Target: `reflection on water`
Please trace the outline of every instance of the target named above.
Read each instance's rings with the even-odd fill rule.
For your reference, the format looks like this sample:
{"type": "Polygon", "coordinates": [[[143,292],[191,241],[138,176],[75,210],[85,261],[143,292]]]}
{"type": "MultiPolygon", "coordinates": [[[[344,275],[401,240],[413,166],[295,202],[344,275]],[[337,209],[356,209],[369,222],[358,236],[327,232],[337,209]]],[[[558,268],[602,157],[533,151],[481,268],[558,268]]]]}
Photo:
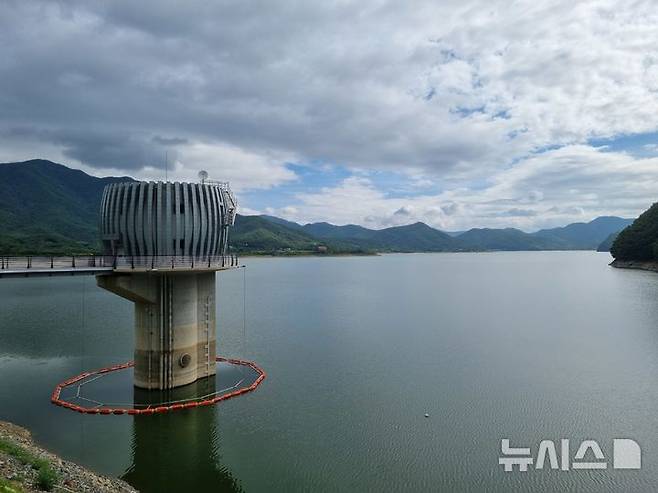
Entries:
{"type": "MultiPolygon", "coordinates": [[[[141,491],[201,491],[209,488],[213,491],[237,492],[242,491],[240,484],[220,462],[218,427],[216,422],[218,416],[213,406],[149,416],[135,416],[133,423],[132,450],[132,464],[121,477],[141,491]]],[[[201,395],[211,394],[216,391],[216,379],[214,376],[177,389],[166,391],[151,391],[134,388],[134,403],[139,406],[192,398],[201,395]]]]}

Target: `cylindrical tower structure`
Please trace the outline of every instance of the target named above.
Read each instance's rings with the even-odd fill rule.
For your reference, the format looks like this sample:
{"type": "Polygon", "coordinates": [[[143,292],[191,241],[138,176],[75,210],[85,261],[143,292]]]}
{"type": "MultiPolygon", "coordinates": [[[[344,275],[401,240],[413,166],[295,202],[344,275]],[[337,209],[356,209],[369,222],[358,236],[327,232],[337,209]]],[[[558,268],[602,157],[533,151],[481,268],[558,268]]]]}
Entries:
{"type": "Polygon", "coordinates": [[[105,255],[118,255],[141,256],[164,255],[203,257],[225,255],[228,243],[227,229],[234,221],[236,205],[227,183],[128,182],[106,185],[101,202],[100,229],[105,255]]]}
{"type": "Polygon", "coordinates": [[[167,389],[188,384],[215,373],[216,329],[215,269],[202,260],[226,254],[228,242],[228,227],[233,224],[237,206],[228,184],[216,182],[208,183],[130,182],[106,185],[101,202],[100,229],[105,255],[130,256],[134,265],[162,265],[152,260],[157,256],[190,257],[205,268],[203,272],[194,269],[194,260],[189,269],[181,268],[166,272],[155,269],[96,276],[98,285],[135,303],[135,350],[134,382],[137,387],[149,389],[167,389]]]}

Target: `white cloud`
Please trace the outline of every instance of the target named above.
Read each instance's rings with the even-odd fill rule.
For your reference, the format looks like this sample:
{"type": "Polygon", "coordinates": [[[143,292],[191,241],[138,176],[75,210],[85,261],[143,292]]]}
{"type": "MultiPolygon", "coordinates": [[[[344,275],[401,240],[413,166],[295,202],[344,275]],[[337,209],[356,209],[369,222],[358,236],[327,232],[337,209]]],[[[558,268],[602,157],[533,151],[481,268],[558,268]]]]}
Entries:
{"type": "Polygon", "coordinates": [[[208,171],[211,179],[217,179],[230,182],[233,188],[238,192],[245,189],[258,189],[269,188],[296,179],[296,175],[284,165],[287,160],[284,156],[273,153],[269,155],[247,151],[237,147],[227,145],[200,143],[192,143],[178,147],[179,156],[177,162],[177,177],[182,180],[196,180],[195,170],[203,169],[208,171]]]}
{"type": "Polygon", "coordinates": [[[460,230],[475,227],[517,227],[528,231],[544,227],[558,226],[577,221],[587,221],[602,215],[621,215],[625,217],[635,217],[657,200],[658,180],[658,158],[635,158],[625,153],[609,152],[588,146],[575,145],[543,153],[526,159],[514,167],[492,175],[488,186],[477,190],[466,188],[448,190],[434,195],[424,195],[406,198],[390,198],[367,179],[354,177],[346,179],[338,187],[322,189],[318,194],[298,194],[299,203],[294,213],[283,209],[271,211],[289,219],[301,222],[326,220],[340,224],[355,222],[378,228],[421,221],[444,230],[460,230]]]}

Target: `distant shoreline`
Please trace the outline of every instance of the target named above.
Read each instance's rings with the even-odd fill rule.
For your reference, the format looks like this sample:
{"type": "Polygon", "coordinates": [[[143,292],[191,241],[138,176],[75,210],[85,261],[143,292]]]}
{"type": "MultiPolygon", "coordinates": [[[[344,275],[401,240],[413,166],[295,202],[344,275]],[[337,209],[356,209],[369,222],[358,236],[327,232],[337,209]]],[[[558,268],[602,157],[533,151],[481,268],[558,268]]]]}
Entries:
{"type": "Polygon", "coordinates": [[[256,252],[232,253],[240,258],[283,258],[306,257],[358,257],[379,256],[395,254],[453,254],[457,253],[462,254],[504,253],[552,252],[560,253],[569,252],[587,252],[604,253],[609,254],[609,252],[601,252],[594,249],[548,249],[546,250],[457,250],[435,251],[379,251],[358,253],[356,252],[334,253],[302,252],[288,252],[276,253],[266,252],[262,253],[256,252]]]}
{"type": "Polygon", "coordinates": [[[644,261],[622,260],[617,260],[617,259],[612,262],[609,265],[616,268],[641,270],[650,271],[658,273],[658,262],[654,261],[644,261]]]}
{"type": "Polygon", "coordinates": [[[259,257],[276,258],[307,257],[346,257],[353,256],[357,257],[370,256],[377,256],[381,254],[380,252],[365,252],[361,253],[357,252],[335,253],[304,252],[261,253],[255,252],[250,252],[248,253],[233,253],[239,258],[255,258],[259,257]]]}

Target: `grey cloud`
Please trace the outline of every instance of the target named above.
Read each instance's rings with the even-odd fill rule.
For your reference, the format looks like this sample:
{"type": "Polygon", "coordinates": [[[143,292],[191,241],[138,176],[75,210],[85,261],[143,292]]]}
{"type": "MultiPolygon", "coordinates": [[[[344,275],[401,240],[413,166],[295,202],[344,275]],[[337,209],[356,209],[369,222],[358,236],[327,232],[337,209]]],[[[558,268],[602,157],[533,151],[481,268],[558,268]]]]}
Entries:
{"type": "Polygon", "coordinates": [[[453,202],[442,206],[441,205],[441,210],[444,214],[449,216],[452,215],[456,214],[460,209],[460,208],[459,204],[453,202]]]}
{"type": "Polygon", "coordinates": [[[527,194],[527,198],[529,202],[533,203],[541,201],[543,199],[544,195],[541,191],[533,190],[535,191],[531,191],[527,194]]]}
{"type": "Polygon", "coordinates": [[[502,212],[502,215],[512,217],[533,217],[539,215],[538,211],[530,209],[513,208],[506,211],[502,212]]]}
{"type": "Polygon", "coordinates": [[[135,170],[148,166],[160,167],[164,165],[165,156],[167,152],[169,160],[176,160],[177,152],[164,145],[156,139],[143,139],[126,132],[109,131],[101,132],[82,129],[59,129],[49,130],[27,127],[13,127],[3,134],[13,136],[23,139],[30,138],[60,145],[64,156],[98,168],[110,168],[122,170],[135,170]]]}
{"type": "Polygon", "coordinates": [[[64,155],[94,167],[105,168],[114,168],[124,170],[138,169],[147,166],[159,167],[164,164],[165,152],[158,152],[157,148],[145,142],[136,139],[129,135],[115,134],[77,133],[62,136],[57,140],[64,145],[64,155]]]}
{"type": "Polygon", "coordinates": [[[558,214],[576,216],[581,216],[585,214],[584,208],[578,206],[574,206],[562,207],[554,206],[546,211],[551,213],[558,214]]]}
{"type": "Polygon", "coordinates": [[[151,139],[154,143],[166,146],[172,146],[181,145],[189,143],[189,139],[174,137],[168,138],[159,136],[155,136],[151,139]]]}

